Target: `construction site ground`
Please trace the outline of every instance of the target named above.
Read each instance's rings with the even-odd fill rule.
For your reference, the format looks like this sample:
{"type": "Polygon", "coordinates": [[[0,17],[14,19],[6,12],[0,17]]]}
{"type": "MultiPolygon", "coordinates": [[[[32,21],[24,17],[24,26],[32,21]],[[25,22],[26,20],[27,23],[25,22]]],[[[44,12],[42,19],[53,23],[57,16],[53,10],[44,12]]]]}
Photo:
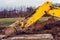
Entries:
{"type": "MultiPolygon", "coordinates": [[[[2,37],[6,36],[1,34],[5,34],[4,33],[0,31],[0,39],[3,40],[60,40],[60,18],[58,21],[54,22],[53,23],[54,19],[53,21],[49,21],[45,23],[45,21],[43,22],[42,23],[43,19],[41,22],[39,21],[38,21],[32,25],[32,28],[25,33],[26,32],[21,33],[17,33],[13,35],[6,37],[8,38],[2,39],[2,37]],[[40,28],[40,30],[36,30],[39,29],[40,28]],[[49,23],[51,24],[48,24],[49,23]],[[44,25],[45,24],[47,25],[44,25]],[[33,28],[34,27],[36,28],[33,28]],[[41,28],[42,27],[44,28],[41,28]],[[33,33],[33,31],[34,31],[34,32],[33,33]],[[46,38],[46,36],[47,36],[47,37],[46,38]]],[[[2,26],[0,29],[1,30],[2,30],[2,26]]],[[[43,17],[44,21],[45,19],[43,17]]],[[[47,19],[46,18],[46,20],[47,20],[47,19]]]]}

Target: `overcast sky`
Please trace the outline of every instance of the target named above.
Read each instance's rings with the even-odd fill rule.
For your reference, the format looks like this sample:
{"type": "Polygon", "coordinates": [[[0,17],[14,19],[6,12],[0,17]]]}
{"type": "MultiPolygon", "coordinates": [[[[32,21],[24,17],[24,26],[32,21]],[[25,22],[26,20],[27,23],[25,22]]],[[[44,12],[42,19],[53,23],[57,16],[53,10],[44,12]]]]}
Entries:
{"type": "MultiPolygon", "coordinates": [[[[12,7],[16,7],[25,6],[32,6],[37,7],[41,5],[48,0],[0,0],[0,8],[12,7]]],[[[60,0],[49,0],[50,2],[55,3],[60,3],[60,0]]]]}

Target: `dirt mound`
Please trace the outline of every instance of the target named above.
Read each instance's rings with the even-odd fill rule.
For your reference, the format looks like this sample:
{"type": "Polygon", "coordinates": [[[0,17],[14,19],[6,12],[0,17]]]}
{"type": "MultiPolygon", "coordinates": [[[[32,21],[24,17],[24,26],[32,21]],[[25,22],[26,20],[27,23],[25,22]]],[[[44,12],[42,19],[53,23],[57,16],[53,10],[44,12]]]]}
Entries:
{"type": "Polygon", "coordinates": [[[6,28],[1,28],[0,30],[0,34],[2,34],[6,33],[6,35],[10,35],[13,34],[11,35],[16,34],[14,35],[20,34],[18,35],[23,34],[34,34],[32,33],[37,34],[52,34],[54,38],[58,39],[60,36],[60,21],[57,21],[53,19],[48,19],[47,21],[43,22],[38,21],[32,25],[27,29],[26,29],[21,32],[19,30],[17,33],[17,28],[15,31],[15,28],[8,27],[6,28]],[[7,30],[10,32],[4,31],[6,32],[2,32],[5,30],[7,30]],[[9,31],[10,29],[11,31],[9,31]],[[13,33],[10,33],[11,32],[13,33]],[[4,30],[3,30],[3,29],[4,29],[4,30]]]}

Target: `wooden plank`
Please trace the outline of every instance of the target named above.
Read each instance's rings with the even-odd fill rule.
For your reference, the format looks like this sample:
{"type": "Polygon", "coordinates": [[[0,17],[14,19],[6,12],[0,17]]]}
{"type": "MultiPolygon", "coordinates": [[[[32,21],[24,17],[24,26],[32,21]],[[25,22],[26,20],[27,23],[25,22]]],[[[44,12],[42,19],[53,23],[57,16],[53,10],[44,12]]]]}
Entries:
{"type": "MultiPolygon", "coordinates": [[[[44,40],[49,40],[53,39],[53,36],[50,34],[27,34],[23,35],[20,35],[12,37],[5,39],[6,40],[39,40],[37,39],[44,40]]],[[[3,38],[3,40],[4,40],[4,39],[3,38]]]]}

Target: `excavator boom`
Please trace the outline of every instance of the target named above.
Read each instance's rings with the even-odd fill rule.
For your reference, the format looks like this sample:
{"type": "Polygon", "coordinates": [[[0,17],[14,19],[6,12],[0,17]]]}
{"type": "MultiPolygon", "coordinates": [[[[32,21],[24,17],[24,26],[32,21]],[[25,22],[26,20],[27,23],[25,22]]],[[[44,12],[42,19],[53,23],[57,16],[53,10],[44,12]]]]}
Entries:
{"type": "Polygon", "coordinates": [[[60,8],[58,9],[54,9],[49,11],[48,14],[53,16],[58,17],[60,18],[60,8]]]}
{"type": "Polygon", "coordinates": [[[52,4],[49,2],[44,3],[42,6],[41,6],[37,8],[35,13],[28,19],[25,26],[23,27],[27,28],[32,24],[41,18],[42,18],[43,15],[47,13],[48,14],[53,16],[58,17],[60,18],[60,7],[55,7],[54,5],[54,9],[51,9],[52,4]]]}
{"type": "Polygon", "coordinates": [[[49,2],[44,3],[43,5],[36,9],[36,11],[27,21],[25,26],[23,27],[27,28],[32,24],[38,20],[38,19],[42,18],[42,17],[45,13],[45,11],[49,11],[50,9],[51,3],[49,2]]]}

